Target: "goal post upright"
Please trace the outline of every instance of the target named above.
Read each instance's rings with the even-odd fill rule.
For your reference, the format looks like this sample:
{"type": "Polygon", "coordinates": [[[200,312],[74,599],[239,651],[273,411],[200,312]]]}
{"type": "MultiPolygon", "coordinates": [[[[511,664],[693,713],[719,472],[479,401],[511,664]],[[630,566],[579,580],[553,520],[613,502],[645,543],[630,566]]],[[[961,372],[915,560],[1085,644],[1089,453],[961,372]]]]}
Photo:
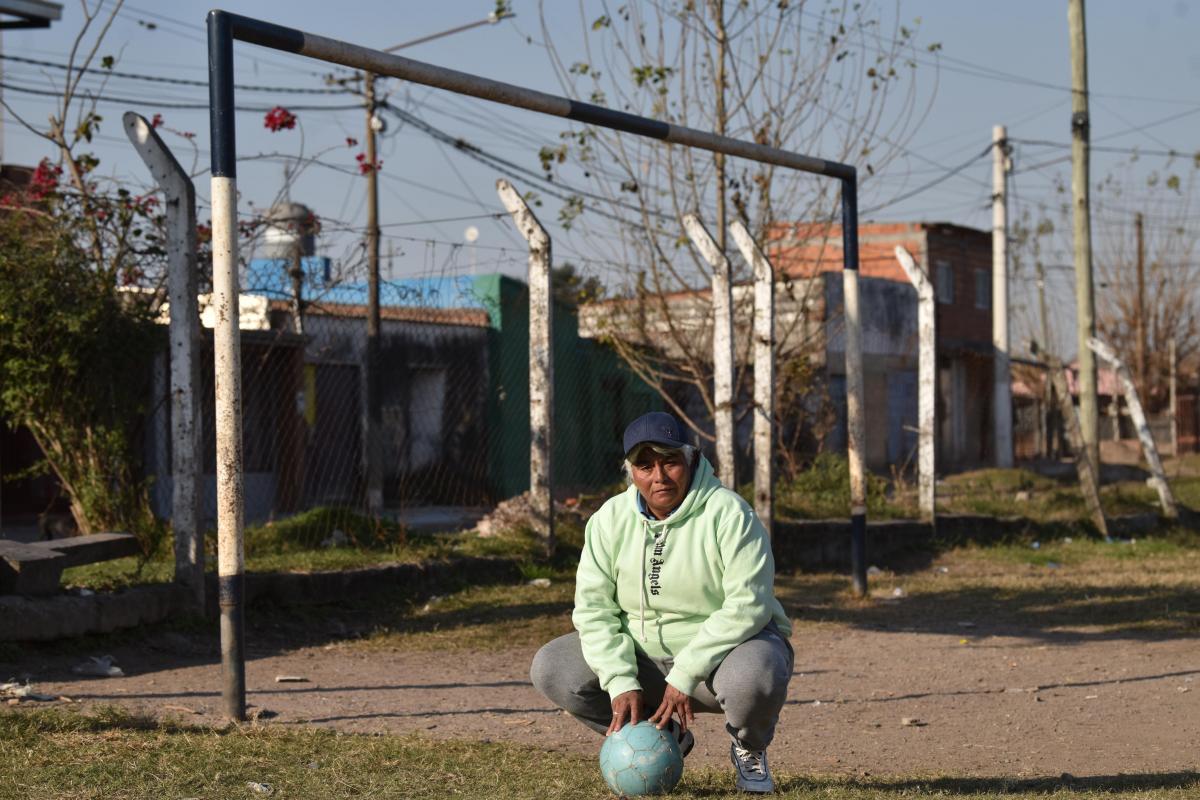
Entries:
{"type": "MultiPolygon", "coordinates": [[[[843,234],[847,417],[851,494],[851,559],[855,590],[865,592],[865,546],[866,516],[862,366],[858,308],[857,172],[853,166],[635,115],[427,63],[221,10],[208,12],[208,32],[212,174],[214,281],[220,274],[232,304],[225,311],[227,346],[237,364],[237,244],[233,41],[240,41],[536,112],[652,139],[838,179],[841,185],[841,222],[843,234]]],[[[241,657],[242,513],[240,385],[227,400],[225,419],[218,401],[218,441],[238,455],[236,482],[231,477],[224,501],[218,498],[218,545],[223,626],[222,652],[226,652],[224,617],[228,601],[232,640],[228,643],[241,657]],[[231,430],[221,433],[223,420],[229,421],[231,430]]],[[[228,687],[243,694],[239,704],[227,702],[227,710],[244,715],[244,677],[228,687]]],[[[227,666],[227,680],[241,674],[241,667],[227,666]]],[[[219,492],[222,459],[218,453],[219,492]]]]}

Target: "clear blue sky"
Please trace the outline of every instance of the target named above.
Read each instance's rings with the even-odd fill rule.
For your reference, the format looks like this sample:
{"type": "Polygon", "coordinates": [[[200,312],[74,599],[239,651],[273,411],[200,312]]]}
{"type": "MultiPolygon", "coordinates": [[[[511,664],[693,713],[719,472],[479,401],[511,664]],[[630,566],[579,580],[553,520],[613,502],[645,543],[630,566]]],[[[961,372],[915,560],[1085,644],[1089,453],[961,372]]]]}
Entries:
{"type": "MultiPolygon", "coordinates": [[[[1006,123],[1014,139],[1069,141],[1069,66],[1065,0],[1020,0],[1004,3],[956,0],[907,0],[882,7],[884,17],[921,18],[920,40],[942,44],[940,70],[926,53],[918,70],[922,92],[937,88],[932,108],[897,166],[877,184],[879,202],[911,190],[970,159],[987,145],[993,124],[1006,123]]],[[[1200,149],[1200,8],[1180,0],[1091,0],[1087,6],[1094,143],[1109,146],[1195,152],[1200,149]]],[[[519,275],[524,263],[521,245],[507,220],[486,217],[500,210],[493,186],[496,174],[409,127],[393,124],[382,141],[382,223],[395,254],[395,276],[494,269],[519,275]],[[474,248],[462,246],[469,224],[481,232],[474,248]]],[[[346,172],[313,166],[299,178],[291,194],[327,220],[329,256],[349,258],[355,236],[331,232],[364,225],[363,182],[353,175],[355,149],[345,145],[346,136],[362,140],[362,111],[298,111],[302,131],[270,134],[262,129],[261,112],[239,114],[239,155],[279,152],[327,152],[321,159],[346,172]]],[[[485,0],[398,3],[370,0],[345,2],[229,0],[223,8],[370,46],[385,47],[482,18],[493,6],[485,0]]],[[[137,0],[123,10],[100,51],[118,56],[117,70],[202,81],[207,77],[203,24],[210,2],[137,0]]],[[[515,0],[516,19],[411,48],[404,55],[554,92],[560,91],[548,68],[535,0],[515,0]]],[[[389,89],[438,127],[536,171],[538,146],[555,142],[562,123],[393,82],[389,89]]],[[[880,219],[942,220],[989,228],[990,162],[985,157],[937,186],[875,214],[880,219]]],[[[108,95],[142,102],[142,113],[161,111],[170,129],[196,132],[195,149],[183,138],[168,137],[184,164],[207,168],[207,113],[162,107],[165,102],[204,104],[205,88],[114,79],[103,91],[108,95]]],[[[1017,142],[1014,215],[1043,203],[1056,204],[1055,181],[1069,178],[1068,163],[1050,163],[1068,151],[1017,142]]],[[[238,83],[319,88],[328,65],[238,44],[238,83]]],[[[77,3],[66,2],[63,20],[50,30],[4,32],[4,54],[61,63],[81,20],[77,3]]],[[[56,69],[7,61],[3,64],[6,100],[38,128],[44,125],[52,100],[17,92],[15,88],[46,90],[62,81],[56,69]]],[[[1131,169],[1117,167],[1125,155],[1096,153],[1092,178],[1118,168],[1126,189],[1122,199],[1099,210],[1096,226],[1118,226],[1145,199],[1145,177],[1166,161],[1148,156],[1131,169]]],[[[105,173],[145,184],[145,170],[124,138],[118,119],[128,104],[102,104],[105,123],[95,148],[105,173]]],[[[239,166],[243,214],[272,203],[282,180],[282,164],[264,159],[239,166]]],[[[4,161],[31,164],[50,153],[47,145],[5,115],[4,161]]],[[[352,106],[351,97],[240,92],[239,104],[352,106]]],[[[576,3],[547,2],[551,34],[567,39],[579,29],[576,3]]],[[[1069,330],[1070,272],[1059,270],[1052,274],[1058,328],[1069,330]]],[[[587,243],[576,234],[553,231],[559,259],[586,254],[587,243]]],[[[1027,277],[1017,276],[1016,305],[1026,305],[1027,277]]],[[[558,207],[547,198],[543,221],[552,222],[558,207]]],[[[1028,312],[1024,307],[1013,310],[1018,334],[1028,312]]],[[[197,178],[200,197],[208,196],[206,174],[197,178]]],[[[1065,250],[1052,257],[1070,261],[1065,250]]]]}

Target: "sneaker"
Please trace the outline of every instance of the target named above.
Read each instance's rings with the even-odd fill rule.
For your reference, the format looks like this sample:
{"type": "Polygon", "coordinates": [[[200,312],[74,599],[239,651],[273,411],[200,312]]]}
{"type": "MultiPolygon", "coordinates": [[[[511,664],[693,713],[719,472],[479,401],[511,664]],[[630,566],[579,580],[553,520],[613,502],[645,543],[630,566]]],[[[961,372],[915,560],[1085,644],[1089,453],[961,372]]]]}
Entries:
{"type": "Polygon", "coordinates": [[[737,773],[736,786],[738,790],[756,793],[770,793],[775,791],[775,784],[770,774],[767,759],[766,750],[758,751],[749,750],[741,746],[737,739],[732,739],[730,755],[737,773]]]}
{"type": "Polygon", "coordinates": [[[686,757],[694,747],[695,739],[691,730],[680,733],[680,726],[673,717],[668,723],[667,730],[675,737],[680,749],[681,757],[686,757]]]}

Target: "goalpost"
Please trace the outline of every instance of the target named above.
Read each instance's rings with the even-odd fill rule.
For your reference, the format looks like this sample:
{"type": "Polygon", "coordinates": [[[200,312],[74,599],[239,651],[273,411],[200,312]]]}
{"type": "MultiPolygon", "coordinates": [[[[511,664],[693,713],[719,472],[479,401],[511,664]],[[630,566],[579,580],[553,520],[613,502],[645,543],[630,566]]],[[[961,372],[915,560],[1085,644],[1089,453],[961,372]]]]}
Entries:
{"type": "Polygon", "coordinates": [[[227,717],[245,719],[244,632],[243,488],[237,238],[233,42],[237,40],[532,111],[654,139],[838,179],[841,186],[847,432],[850,487],[851,563],[854,588],[860,595],[866,592],[865,538],[866,523],[864,415],[858,271],[857,180],[855,167],[589,104],[214,9],[207,16],[208,34],[211,149],[213,289],[217,321],[215,329],[218,567],[224,701],[227,717]]]}

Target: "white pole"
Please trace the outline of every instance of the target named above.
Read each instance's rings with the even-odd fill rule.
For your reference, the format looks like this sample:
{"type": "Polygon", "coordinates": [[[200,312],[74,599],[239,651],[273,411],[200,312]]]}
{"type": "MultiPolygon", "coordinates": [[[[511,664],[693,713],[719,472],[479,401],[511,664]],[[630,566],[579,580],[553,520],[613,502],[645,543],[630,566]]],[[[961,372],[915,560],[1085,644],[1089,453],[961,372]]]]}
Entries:
{"type": "Polygon", "coordinates": [[[164,193],[167,235],[172,443],[172,521],[175,556],[175,579],[184,589],[194,610],[203,612],[205,595],[203,533],[199,519],[200,435],[197,389],[199,368],[197,353],[200,336],[197,289],[195,188],[192,181],[150,124],[140,115],[126,111],[123,122],[127,135],[164,193]]]}
{"type": "Polygon", "coordinates": [[[753,436],[755,461],[754,496],[755,510],[770,536],[773,532],[774,504],[774,463],[773,454],[775,409],[774,404],[775,367],[774,360],[774,269],[741,221],[736,219],[730,226],[730,231],[744,259],[752,266],[755,278],[754,305],[754,410],[753,436]]]}
{"type": "Polygon", "coordinates": [[[1010,468],[1013,464],[1011,383],[1008,320],[1007,206],[1007,189],[1006,182],[1008,166],[1006,126],[995,126],[993,130],[993,230],[992,305],[993,327],[993,407],[995,462],[997,467],[1010,468]]]}
{"type": "Polygon", "coordinates": [[[905,248],[896,245],[895,255],[918,294],[918,328],[919,344],[918,367],[918,470],[919,504],[922,520],[935,521],[936,497],[936,305],[934,284],[905,248]]]}
{"type": "Polygon", "coordinates": [[[1087,340],[1088,346],[1096,355],[1112,364],[1122,388],[1131,417],[1138,434],[1164,514],[1168,518],[1178,517],[1178,510],[1164,470],[1138,394],[1136,385],[1126,365],[1109,345],[1093,336],[1087,340]]]}
{"type": "Polygon", "coordinates": [[[689,213],[682,220],[690,238],[712,269],[713,353],[714,383],[714,420],[718,476],[723,484],[732,489],[736,489],[733,386],[734,358],[734,338],[732,312],[731,266],[728,259],[705,228],[698,216],[689,213]]]}
{"type": "Polygon", "coordinates": [[[213,306],[215,311],[214,341],[215,351],[215,407],[219,600],[221,611],[221,644],[224,679],[223,696],[228,717],[238,720],[245,719],[244,630],[243,588],[244,582],[243,519],[244,500],[238,275],[236,202],[237,193],[235,177],[215,176],[211,179],[212,209],[213,306]]]}
{"type": "Polygon", "coordinates": [[[552,492],[553,338],[553,311],[551,269],[551,241],[547,233],[518,192],[507,180],[499,179],[496,184],[500,198],[529,247],[529,271],[530,423],[531,440],[530,461],[530,495],[539,534],[544,537],[547,555],[552,555],[555,547],[552,492]]]}

